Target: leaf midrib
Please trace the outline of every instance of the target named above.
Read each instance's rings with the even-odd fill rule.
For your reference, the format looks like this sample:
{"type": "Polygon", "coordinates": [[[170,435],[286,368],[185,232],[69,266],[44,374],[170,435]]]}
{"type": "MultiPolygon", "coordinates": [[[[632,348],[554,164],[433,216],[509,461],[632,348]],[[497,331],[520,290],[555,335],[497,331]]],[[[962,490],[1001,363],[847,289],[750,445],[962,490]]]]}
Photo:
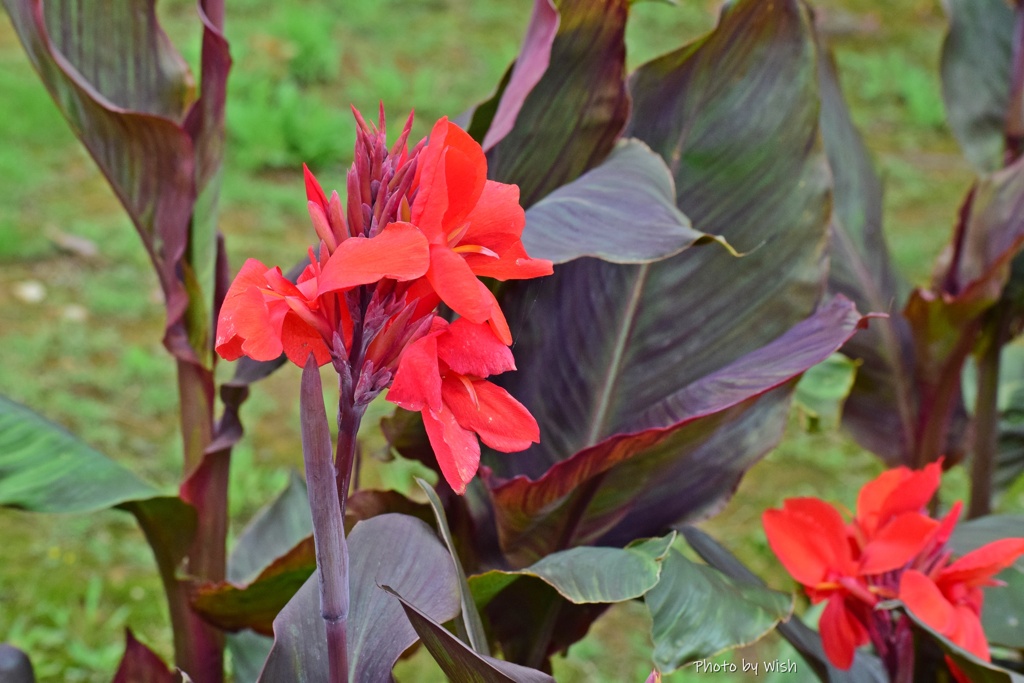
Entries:
{"type": "Polygon", "coordinates": [[[641,296],[650,268],[648,264],[638,266],[638,272],[623,313],[623,320],[617,335],[603,381],[600,383],[598,399],[587,430],[583,447],[595,445],[601,436],[610,406],[612,395],[622,371],[622,360],[629,337],[631,336],[641,296]]]}

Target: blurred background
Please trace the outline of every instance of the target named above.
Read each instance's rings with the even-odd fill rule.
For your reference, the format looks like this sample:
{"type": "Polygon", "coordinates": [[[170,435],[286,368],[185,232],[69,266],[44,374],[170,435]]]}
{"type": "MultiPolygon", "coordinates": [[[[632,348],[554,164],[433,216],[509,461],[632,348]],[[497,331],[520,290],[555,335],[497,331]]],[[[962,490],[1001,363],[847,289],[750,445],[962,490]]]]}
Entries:
{"type": "MultiPolygon", "coordinates": [[[[0,25],[0,391],[62,424],[97,448],[168,490],[175,488],[181,466],[173,363],[160,344],[164,320],[158,285],[137,236],[111,191],[61,118],[32,69],[6,17],[0,25]]],[[[222,194],[221,229],[226,233],[234,271],[248,256],[288,267],[302,257],[313,236],[306,212],[300,164],[307,162],[327,190],[343,187],[355,132],[349,103],[373,117],[379,100],[387,104],[393,138],[414,106],[418,140],[440,115],[457,116],[488,96],[517,51],[531,8],[531,0],[383,0],[360,2],[238,0],[227,2],[226,32],[234,60],[227,111],[229,139],[222,194]]],[[[844,91],[886,184],[885,225],[894,259],[912,284],[923,283],[951,232],[957,208],[973,177],[945,123],[937,66],[946,23],[939,0],[817,0],[817,22],[836,51],[844,91]]],[[[131,516],[112,511],[87,517],[50,517],[0,510],[0,638],[31,653],[40,681],[109,681],[123,651],[125,626],[167,659],[172,649],[164,600],[150,553],[131,516]]],[[[852,507],[858,486],[882,469],[880,463],[833,429],[809,430],[796,408],[784,443],[747,475],[738,494],[720,515],[704,525],[777,589],[794,587],[768,550],[760,525],[760,512],[794,495],[814,495],[852,507]]],[[[257,386],[243,413],[249,433],[236,449],[230,494],[233,534],[287,482],[289,469],[302,467],[297,409],[298,369],[290,365],[257,386]]],[[[617,605],[554,668],[559,681],[642,681],[651,670],[649,628],[642,609],[617,605]]],[[[630,69],[699,35],[713,27],[720,2],[680,0],[678,5],[637,1],[627,35],[630,69]]],[[[160,0],[163,24],[191,64],[197,64],[200,34],[192,0],[160,0]]],[[[408,486],[413,466],[399,460],[368,471],[363,485],[408,486]]],[[[414,659],[396,670],[402,681],[437,680],[441,674],[414,659]]],[[[741,674],[697,674],[689,669],[666,678],[670,681],[745,680],[741,674]]],[[[747,658],[787,657],[771,639],[756,646],[747,658]]],[[[947,476],[948,497],[963,497],[964,479],[955,472],[947,476]]],[[[1003,501],[1019,510],[1024,494],[1003,501]]],[[[743,653],[716,659],[737,662],[743,653]]]]}

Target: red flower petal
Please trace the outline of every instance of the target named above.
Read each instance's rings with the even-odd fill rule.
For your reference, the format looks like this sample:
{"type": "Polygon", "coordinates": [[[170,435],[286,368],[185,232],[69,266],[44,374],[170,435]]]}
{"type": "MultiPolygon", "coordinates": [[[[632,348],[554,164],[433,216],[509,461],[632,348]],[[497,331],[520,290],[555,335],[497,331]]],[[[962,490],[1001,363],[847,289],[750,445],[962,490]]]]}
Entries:
{"type": "Polygon", "coordinates": [[[990,543],[963,556],[944,569],[939,576],[938,582],[943,585],[954,583],[963,583],[971,587],[987,585],[992,576],[1013,564],[1018,557],[1024,554],[1024,538],[1007,538],[990,543]]]}
{"type": "Polygon", "coordinates": [[[296,313],[289,311],[284,317],[281,330],[280,344],[288,359],[300,367],[304,367],[310,353],[314,354],[317,364],[321,366],[331,361],[331,352],[320,333],[299,317],[296,313]]]}
{"type": "Polygon", "coordinates": [[[399,222],[389,224],[373,238],[353,237],[341,242],[328,260],[320,277],[318,295],[322,295],[328,292],[350,289],[357,286],[376,282],[384,278],[402,281],[413,280],[424,275],[430,263],[430,254],[427,240],[421,231],[412,224],[399,222]]]}
{"type": "Polygon", "coordinates": [[[868,641],[869,637],[867,630],[846,606],[846,601],[842,595],[835,595],[828,602],[819,622],[822,644],[829,661],[838,668],[845,670],[850,668],[854,659],[855,649],[868,641]]]}
{"type": "Polygon", "coordinates": [[[414,411],[431,410],[438,413],[442,408],[441,380],[438,362],[437,343],[439,331],[434,331],[410,345],[403,351],[394,380],[387,394],[387,400],[407,410],[414,411]]]}
{"type": "Polygon", "coordinates": [[[227,360],[235,360],[244,354],[242,347],[246,337],[239,329],[240,321],[243,328],[252,328],[247,319],[255,315],[259,319],[255,327],[259,329],[265,329],[268,314],[259,289],[269,289],[264,274],[269,269],[257,259],[248,259],[243,266],[229,288],[222,305],[218,320],[215,345],[216,351],[227,360]]]}
{"type": "Polygon", "coordinates": [[[837,511],[822,501],[812,498],[786,499],[783,510],[768,510],[763,514],[762,521],[769,544],[785,568],[797,581],[806,586],[813,587],[823,582],[834,572],[844,575],[853,575],[854,567],[846,538],[845,523],[837,511]]]}
{"type": "Polygon", "coordinates": [[[892,519],[878,530],[874,536],[869,539],[862,551],[860,566],[860,573],[864,575],[879,574],[902,567],[921,552],[932,539],[936,530],[939,526],[939,522],[917,512],[906,512],[892,519]]]}
{"type": "Polygon", "coordinates": [[[948,635],[952,630],[955,613],[953,605],[948,601],[934,582],[924,574],[916,570],[906,570],[901,577],[898,596],[907,608],[926,624],[944,635],[948,635]]]}
{"type": "Polygon", "coordinates": [[[322,187],[308,168],[306,164],[303,164],[303,169],[306,193],[308,201],[318,204],[323,210],[325,217],[328,215],[328,201],[322,187]]]}
{"type": "Polygon", "coordinates": [[[491,316],[492,304],[496,304],[493,294],[480,282],[461,256],[445,246],[430,245],[430,265],[426,275],[428,281],[440,298],[457,313],[475,323],[485,323],[491,316]]]}
{"type": "Polygon", "coordinates": [[[519,241],[525,224],[525,213],[519,202],[520,192],[517,185],[506,184],[488,180],[484,186],[476,204],[466,218],[469,227],[461,241],[465,243],[480,244],[491,247],[491,242],[498,236],[519,241]]]}
{"type": "Polygon", "coordinates": [[[510,349],[498,339],[488,325],[474,323],[465,318],[459,318],[450,325],[447,332],[439,337],[437,343],[437,354],[451,369],[460,374],[481,378],[516,369],[510,349]]]}
{"type": "Polygon", "coordinates": [[[479,442],[473,433],[459,425],[454,416],[445,406],[438,412],[427,410],[422,412],[423,419],[427,434],[442,474],[454,491],[460,495],[464,493],[468,484],[475,475],[479,466],[480,452],[479,442]]]}
{"type": "Polygon", "coordinates": [[[502,281],[518,279],[529,279],[551,275],[553,271],[553,265],[551,261],[540,259],[532,259],[526,253],[520,242],[505,251],[499,258],[489,257],[482,254],[468,253],[464,255],[467,263],[476,275],[483,277],[489,277],[502,281]]]}
{"type": "Polygon", "coordinates": [[[921,510],[933,496],[939,485],[941,474],[941,461],[928,465],[920,471],[913,471],[903,467],[888,470],[862,488],[857,501],[857,522],[866,535],[870,536],[891,517],[906,512],[916,512],[921,510]]]}
{"type": "Polygon", "coordinates": [[[478,434],[483,442],[492,448],[504,452],[517,452],[529,448],[532,443],[539,442],[539,428],[536,421],[526,408],[505,390],[485,380],[472,381],[467,388],[465,380],[450,375],[443,381],[442,392],[444,402],[450,409],[461,426],[478,434]]]}
{"type": "Polygon", "coordinates": [[[987,661],[991,661],[989,647],[979,616],[966,606],[956,605],[951,633],[949,635],[950,640],[964,649],[987,661]]]}

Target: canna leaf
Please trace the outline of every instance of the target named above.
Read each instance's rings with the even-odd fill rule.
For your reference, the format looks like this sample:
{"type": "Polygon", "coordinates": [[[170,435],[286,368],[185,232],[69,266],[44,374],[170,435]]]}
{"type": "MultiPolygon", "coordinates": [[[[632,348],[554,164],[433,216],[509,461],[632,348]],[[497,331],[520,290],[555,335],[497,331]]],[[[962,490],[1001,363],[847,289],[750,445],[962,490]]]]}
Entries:
{"type": "Polygon", "coordinates": [[[605,161],[573,181],[553,191],[526,211],[526,225],[521,239],[531,257],[548,259],[558,264],[589,256],[615,263],[644,263],[672,256],[692,246],[710,241],[725,241],[693,229],[688,218],[675,206],[675,183],[664,161],[638,140],[625,140],[618,143],[605,161]]]}
{"type": "MultiPolygon", "coordinates": [[[[1004,141],[1010,93],[1014,12],[1010,5],[1002,0],[951,0],[943,5],[949,16],[949,30],[942,46],[941,69],[944,102],[950,126],[969,161],[981,172],[993,172],[1003,165],[1004,141]]],[[[1021,103],[1015,103],[1018,111],[1021,103]]]]}
{"type": "MultiPolygon", "coordinates": [[[[450,556],[429,525],[417,519],[399,514],[386,514],[357,523],[347,539],[350,555],[350,608],[348,626],[350,679],[370,683],[391,682],[391,669],[400,655],[416,641],[416,634],[403,612],[401,605],[379,587],[386,584],[400,590],[436,621],[444,622],[457,616],[460,607],[457,580],[450,556]]],[[[316,577],[312,575],[274,621],[275,643],[261,673],[260,681],[293,681],[308,683],[327,682],[326,633],[320,613],[319,594],[316,577]]]]}
{"type": "Polygon", "coordinates": [[[398,600],[421,640],[449,679],[455,683],[554,683],[552,677],[539,671],[477,653],[450,633],[436,621],[414,606],[389,586],[382,588],[398,600]]]}
{"type": "Polygon", "coordinates": [[[526,208],[559,186],[573,180],[602,161],[609,154],[622,131],[629,113],[629,99],[625,83],[625,25],[628,13],[628,0],[555,0],[557,23],[549,0],[536,0],[534,13],[523,50],[494,115],[491,127],[483,141],[488,151],[488,174],[491,179],[519,185],[521,202],[526,208]],[[515,124],[505,133],[510,118],[515,124]]]}

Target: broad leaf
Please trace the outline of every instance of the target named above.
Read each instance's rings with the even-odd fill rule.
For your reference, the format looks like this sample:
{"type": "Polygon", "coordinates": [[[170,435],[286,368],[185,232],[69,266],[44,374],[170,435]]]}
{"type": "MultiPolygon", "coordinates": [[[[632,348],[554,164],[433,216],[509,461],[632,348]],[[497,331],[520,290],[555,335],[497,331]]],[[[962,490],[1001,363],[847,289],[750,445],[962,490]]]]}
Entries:
{"type": "MultiPolygon", "coordinates": [[[[1010,93],[1013,32],[1015,23],[1013,8],[1003,0],[948,0],[944,5],[949,15],[949,31],[942,46],[941,69],[944,101],[949,124],[970,162],[982,172],[991,172],[1003,166],[1004,142],[1010,93]]],[[[1020,111],[1020,103],[1016,103],[1016,110],[1020,111]]]]}
{"type": "Polygon", "coordinates": [[[273,621],[281,610],[316,570],[316,555],[312,537],[307,537],[287,553],[277,558],[249,582],[239,585],[228,581],[197,586],[193,591],[192,606],[209,622],[225,631],[236,631],[247,627],[266,636],[273,635],[273,621]]]}
{"type": "MultiPolygon", "coordinates": [[[[348,628],[350,679],[370,683],[391,681],[391,669],[402,652],[415,642],[416,635],[398,602],[379,587],[391,586],[416,604],[435,621],[444,622],[457,616],[460,607],[457,580],[450,555],[429,526],[417,519],[402,515],[386,514],[358,523],[347,539],[350,555],[350,606],[348,628]]],[[[261,682],[297,681],[308,683],[327,682],[326,633],[321,615],[317,578],[313,575],[274,620],[275,644],[261,674],[261,682]]]]}
{"type": "Polygon", "coordinates": [[[95,450],[69,432],[22,405],[0,396],[0,505],[38,512],[63,513],[85,513],[110,508],[129,501],[155,497],[160,493],[129,470],[95,450]]]}
{"type": "MultiPolygon", "coordinates": [[[[796,378],[809,367],[830,357],[864,321],[846,299],[836,299],[771,343],[651,404],[634,395],[634,401],[648,410],[627,415],[629,422],[554,466],[535,481],[520,475],[506,481],[485,475],[492,496],[502,547],[521,566],[554,551],[557,543],[584,544],[601,538],[602,544],[623,545],[639,535],[652,535],[675,523],[705,515],[730,495],[742,473],[780,437],[787,411],[787,399],[796,378]],[[743,449],[729,441],[742,437],[743,449]]],[[[549,445],[559,435],[551,417],[533,406],[549,445]]],[[[567,396],[555,391],[562,406],[567,396]]]]}
{"type": "Polygon", "coordinates": [[[228,561],[227,578],[232,581],[245,581],[266,568],[274,559],[279,558],[290,552],[299,542],[309,537],[312,532],[312,526],[305,484],[300,475],[292,469],[287,486],[276,499],[258,512],[241,533],[228,561]]]}
{"type": "Polygon", "coordinates": [[[1024,683],[1024,676],[1007,670],[983,660],[953,643],[918,618],[911,611],[906,612],[914,622],[917,629],[936,643],[953,663],[966,675],[967,679],[973,683],[1024,683]]]}
{"type": "MultiPolygon", "coordinates": [[[[881,662],[878,658],[863,651],[857,652],[851,668],[847,670],[839,670],[829,662],[818,634],[807,626],[795,615],[777,625],[777,630],[805,659],[820,679],[832,683],[887,683],[889,678],[881,662]]],[[[737,583],[764,588],[764,582],[714,539],[695,527],[685,525],[681,531],[691,548],[697,552],[704,561],[737,583]]]]}
{"type": "Polygon", "coordinates": [[[632,545],[624,549],[608,547],[579,547],[551,553],[529,567],[515,571],[494,570],[471,577],[470,582],[476,604],[485,605],[519,576],[535,577],[554,588],[563,598],[575,604],[621,602],[641,597],[659,582],[662,562],[667,555],[675,536],[671,534],[662,538],[649,539],[632,545]]]}
{"type": "Polygon", "coordinates": [[[891,262],[882,228],[882,185],[863,140],[854,127],[840,88],[835,63],[823,47],[819,53],[819,83],[821,95],[820,125],[826,153],[834,180],[834,203],[830,229],[829,250],[830,256],[829,291],[843,294],[855,302],[861,310],[889,314],[849,341],[842,352],[859,363],[854,385],[844,406],[842,422],[858,442],[890,463],[909,463],[916,447],[918,403],[915,387],[914,355],[910,328],[900,311],[907,287],[899,278],[891,262]]]}
{"type": "Polygon", "coordinates": [[[548,259],[557,264],[588,256],[615,263],[645,263],[674,255],[689,247],[716,239],[692,228],[689,220],[675,205],[675,183],[663,160],[637,139],[619,142],[605,161],[573,181],[553,191],[526,211],[526,225],[521,238],[530,256],[548,259]]]}
{"type": "Polygon", "coordinates": [[[748,255],[739,260],[720,249],[691,250],[653,264],[624,266],[587,258],[562,266],[553,277],[514,288],[502,299],[516,332],[518,369],[503,384],[538,417],[542,443],[513,458],[487,454],[484,461],[498,475],[540,477],[555,463],[562,464],[534,485],[521,478],[504,485],[492,480],[506,550],[529,544],[515,561],[523,565],[552,550],[567,520],[565,499],[584,482],[607,476],[591,493],[595,504],[584,516],[585,532],[571,535],[577,544],[596,538],[630,512],[630,521],[605,541],[614,544],[659,533],[668,523],[710,511],[730,494],[741,474],[781,436],[789,388],[781,389],[755,411],[747,400],[784,384],[836,349],[852,332],[859,318],[847,304],[835,303],[812,326],[822,346],[774,347],[775,356],[750,356],[751,369],[775,377],[765,385],[742,375],[721,376],[717,385],[758,389],[732,392],[729,399],[698,382],[776,339],[814,310],[822,289],[828,208],[828,179],[818,141],[815,51],[805,8],[795,2],[736,2],[723,13],[719,27],[704,39],[641,67],[630,83],[635,102],[630,131],[666,160],[676,182],[677,206],[706,233],[719,234],[748,255]],[[689,387],[708,400],[698,409],[678,403],[689,387]],[[636,465],[611,474],[611,465],[632,459],[636,465]],[[693,497],[677,487],[693,481],[693,497]],[[843,339],[829,338],[828,325],[843,339]],[[693,424],[698,412],[709,419],[693,424]]]}
{"type": "Polygon", "coordinates": [[[178,683],[182,680],[180,675],[171,671],[165,663],[151,650],[135,638],[130,629],[126,631],[126,649],[112,683],[178,683]]]}
{"type": "Polygon", "coordinates": [[[690,561],[673,549],[664,562],[661,580],[644,598],[651,615],[655,665],[663,672],[670,672],[690,662],[710,657],[726,650],[751,644],[772,630],[778,622],[789,617],[793,606],[791,596],[748,584],[732,582],[717,570],[690,561]]]}
{"type": "Polygon", "coordinates": [[[202,57],[203,79],[199,100],[195,100],[194,83],[183,59],[173,48],[157,21],[154,0],[130,0],[109,5],[73,0],[4,0],[4,5],[36,71],[73,130],[96,161],[134,223],[153,262],[167,300],[168,318],[166,345],[180,358],[209,365],[208,346],[216,265],[217,246],[213,227],[222,145],[225,84],[230,61],[223,37],[202,11],[204,37],[202,57]],[[197,225],[197,232],[189,238],[193,220],[197,225]],[[197,197],[201,203],[193,215],[197,197]]]}
{"type": "Polygon", "coordinates": [[[389,586],[382,586],[385,590],[399,600],[408,618],[419,637],[449,679],[455,683],[554,683],[553,677],[539,671],[477,653],[449,632],[435,620],[414,606],[389,586]]]}
{"type": "Polygon", "coordinates": [[[535,0],[530,20],[519,55],[507,73],[492,101],[482,105],[474,113],[470,132],[479,131],[481,145],[488,151],[513,129],[517,117],[528,95],[539,82],[547,71],[550,63],[552,47],[559,29],[560,15],[552,0],[535,0]]]}
{"type": "Polygon", "coordinates": [[[558,16],[557,31],[551,36],[554,19],[546,0],[538,0],[524,52],[520,57],[522,82],[514,71],[492,122],[496,132],[485,137],[488,148],[489,175],[492,179],[519,185],[522,205],[528,207],[545,195],[597,165],[607,156],[624,127],[629,110],[629,100],[625,85],[625,50],[624,35],[628,9],[628,0],[555,0],[558,16]],[[507,134],[502,135],[507,118],[514,118],[514,125],[507,134]],[[536,81],[545,53],[549,56],[543,75],[536,81]]]}
{"type": "Polygon", "coordinates": [[[811,368],[802,376],[797,385],[794,400],[805,412],[809,430],[830,429],[838,426],[843,410],[843,406],[853,386],[857,371],[857,364],[838,352],[821,363],[811,368]]]}

